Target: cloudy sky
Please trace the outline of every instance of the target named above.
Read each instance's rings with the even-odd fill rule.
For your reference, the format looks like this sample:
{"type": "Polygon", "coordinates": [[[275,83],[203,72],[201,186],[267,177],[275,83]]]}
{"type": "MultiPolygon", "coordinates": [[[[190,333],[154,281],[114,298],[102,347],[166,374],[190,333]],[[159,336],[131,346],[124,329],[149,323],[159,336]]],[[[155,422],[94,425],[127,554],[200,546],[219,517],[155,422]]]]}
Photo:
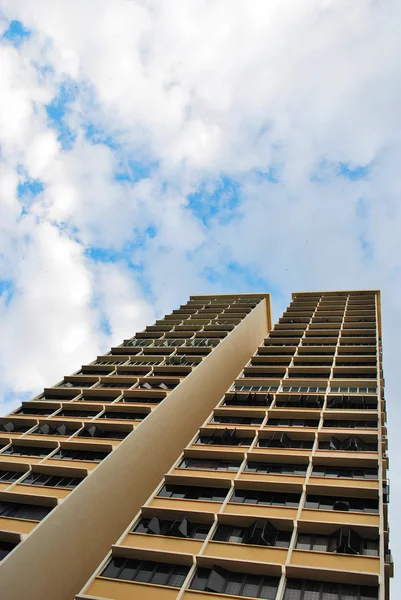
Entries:
{"type": "Polygon", "coordinates": [[[87,361],[197,293],[237,291],[272,291],[276,319],[294,290],[361,288],[381,288],[383,305],[385,369],[392,457],[392,549],[401,558],[401,526],[395,518],[401,507],[401,474],[397,473],[397,434],[401,425],[397,388],[399,354],[401,277],[401,110],[400,38],[401,6],[399,0],[212,0],[96,0],[0,0],[0,338],[0,393],[2,414],[87,361]]]}

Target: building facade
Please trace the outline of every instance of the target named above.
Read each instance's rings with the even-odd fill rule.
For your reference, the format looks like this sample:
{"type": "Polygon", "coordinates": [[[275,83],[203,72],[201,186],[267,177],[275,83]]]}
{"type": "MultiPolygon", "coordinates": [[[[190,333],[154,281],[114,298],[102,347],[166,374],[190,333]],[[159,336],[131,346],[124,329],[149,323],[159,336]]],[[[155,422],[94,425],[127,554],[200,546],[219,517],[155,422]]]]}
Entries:
{"type": "Polygon", "coordinates": [[[2,600],[41,599],[72,600],[170,467],[271,328],[270,294],[242,294],[194,299],[86,366],[15,410],[12,414],[0,419],[0,560],[0,587],[2,600]]]}
{"type": "Polygon", "coordinates": [[[0,521],[4,544],[19,543],[0,566],[0,581],[10,592],[7,599],[44,597],[83,600],[216,600],[220,598],[262,598],[272,600],[388,600],[392,567],[388,544],[388,494],[384,386],[382,370],[380,294],[375,291],[296,293],[277,325],[271,326],[269,295],[195,296],[179,309],[75,374],[4,419],[4,450],[0,452],[5,479],[1,502],[13,506],[0,521]],[[20,446],[41,448],[46,440],[47,455],[23,454],[20,446]],[[19,568],[28,571],[29,584],[15,581],[19,568]],[[14,505],[30,505],[26,519],[14,505]],[[38,566],[52,570],[49,577],[38,576],[38,566]],[[88,461],[88,451],[97,455],[88,461]]]}

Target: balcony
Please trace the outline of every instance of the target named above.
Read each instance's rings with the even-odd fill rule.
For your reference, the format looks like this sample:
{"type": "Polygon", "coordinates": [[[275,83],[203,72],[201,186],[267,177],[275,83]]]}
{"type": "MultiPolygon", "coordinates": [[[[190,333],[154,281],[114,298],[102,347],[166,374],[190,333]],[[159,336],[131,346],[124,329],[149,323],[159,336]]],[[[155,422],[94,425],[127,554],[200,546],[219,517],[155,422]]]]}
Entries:
{"type": "Polygon", "coordinates": [[[285,377],[286,371],[286,367],[278,365],[272,366],[267,366],[260,365],[254,366],[245,367],[243,374],[243,377],[247,378],[256,379],[281,379],[285,377]]]}
{"type": "MultiPolygon", "coordinates": [[[[327,380],[330,376],[330,367],[326,367],[318,365],[314,365],[311,367],[302,367],[298,365],[293,365],[295,366],[289,368],[288,373],[288,377],[291,379],[314,379],[327,380]]],[[[285,383],[287,384],[287,380],[285,383]]]]}
{"type": "Polygon", "coordinates": [[[297,513],[297,508],[270,506],[267,507],[262,505],[252,504],[242,504],[228,503],[223,510],[224,515],[231,515],[246,516],[265,519],[267,515],[271,519],[286,519],[295,520],[297,513]]]}
{"type": "MultiPolygon", "coordinates": [[[[324,396],[319,394],[304,392],[300,394],[296,393],[291,393],[287,394],[281,393],[276,396],[275,409],[303,409],[320,411],[323,407],[324,401],[324,396]]],[[[294,390],[312,389],[310,387],[306,388],[295,386],[294,390]]],[[[312,386],[313,392],[317,391],[316,387],[312,386]]],[[[274,412],[275,416],[281,416],[278,412],[274,412]]],[[[292,413],[290,413],[286,410],[287,415],[292,413]]],[[[317,418],[314,414],[312,418],[317,418]]],[[[292,385],[289,389],[293,389],[292,385]]],[[[317,412],[316,415],[320,413],[317,412]]]]}
{"type": "MultiPolygon", "coordinates": [[[[85,595],[92,597],[105,598],[115,600],[130,600],[136,598],[142,600],[175,600],[179,592],[177,588],[169,588],[162,586],[155,586],[148,584],[115,580],[98,577],[96,577],[86,590],[85,595]]],[[[78,594],[77,599],[81,598],[78,594]]]]}
{"type": "MultiPolygon", "coordinates": [[[[271,393],[258,393],[246,390],[242,393],[236,390],[231,393],[226,393],[223,403],[223,406],[250,407],[260,408],[264,407],[265,408],[270,406],[274,398],[271,393]]],[[[244,386],[239,383],[235,384],[235,388],[252,387],[261,387],[259,386],[244,386]]],[[[266,387],[266,391],[270,388],[266,387]]]]}
{"type": "Polygon", "coordinates": [[[38,440],[52,440],[55,438],[67,439],[76,433],[82,425],[82,423],[66,423],[62,421],[55,421],[41,421],[37,427],[23,439],[38,440]]]}
{"type": "Polygon", "coordinates": [[[219,542],[213,540],[208,542],[203,554],[205,556],[218,559],[237,560],[241,560],[259,563],[267,563],[273,565],[284,565],[287,555],[287,548],[282,548],[266,546],[258,546],[246,544],[219,542]]]}
{"type": "Polygon", "coordinates": [[[49,416],[53,414],[60,408],[61,404],[54,404],[53,406],[47,403],[43,403],[36,401],[29,402],[22,402],[22,406],[9,416],[20,419],[26,416],[49,416]]]}
{"type": "Polygon", "coordinates": [[[261,356],[256,356],[252,357],[250,367],[275,367],[282,368],[280,367],[286,368],[290,364],[291,360],[291,356],[282,356],[266,355],[261,356]]]}
{"type": "Polygon", "coordinates": [[[64,499],[71,493],[72,489],[65,489],[50,487],[40,487],[21,483],[14,486],[11,490],[15,493],[19,493],[37,496],[51,497],[55,497],[59,499],[64,499]]]}
{"type": "Polygon", "coordinates": [[[28,535],[39,523],[36,521],[29,521],[25,519],[9,518],[0,517],[0,530],[10,532],[28,535]]]}
{"type": "Polygon", "coordinates": [[[379,489],[379,483],[377,480],[342,478],[320,477],[312,475],[309,480],[308,486],[308,490],[314,493],[321,493],[328,490],[329,487],[336,488],[342,486],[346,489],[365,490],[375,492],[379,489]]]}
{"type": "Polygon", "coordinates": [[[18,437],[24,433],[30,430],[37,425],[37,420],[32,419],[18,418],[16,419],[8,417],[3,417],[5,418],[0,418],[0,437],[7,436],[18,437]]]}
{"type": "Polygon", "coordinates": [[[321,569],[336,570],[346,573],[368,573],[374,575],[379,575],[380,569],[380,560],[378,557],[366,556],[361,556],[349,554],[337,554],[330,552],[320,552],[300,550],[294,550],[291,556],[290,564],[311,569],[317,569],[320,573],[321,569]]]}
{"type": "Polygon", "coordinates": [[[198,554],[203,544],[203,540],[176,537],[161,535],[151,535],[139,533],[129,532],[118,545],[125,547],[162,552],[173,552],[179,554],[185,554],[194,555],[198,554]]]}

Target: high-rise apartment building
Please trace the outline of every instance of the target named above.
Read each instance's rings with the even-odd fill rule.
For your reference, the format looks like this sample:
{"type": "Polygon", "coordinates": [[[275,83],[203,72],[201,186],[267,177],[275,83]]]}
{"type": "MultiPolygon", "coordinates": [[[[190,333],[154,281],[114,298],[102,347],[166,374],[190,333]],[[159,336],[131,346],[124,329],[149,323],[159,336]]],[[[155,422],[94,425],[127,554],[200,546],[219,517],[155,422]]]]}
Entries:
{"type": "Polygon", "coordinates": [[[269,294],[193,296],[188,303],[81,370],[0,420],[0,550],[5,558],[0,566],[0,584],[7,600],[48,598],[52,600],[217,600],[221,598],[262,598],[272,600],[387,600],[392,566],[388,546],[387,505],[388,501],[385,408],[382,370],[380,293],[375,291],[294,293],[291,304],[272,330],[269,294]]]}

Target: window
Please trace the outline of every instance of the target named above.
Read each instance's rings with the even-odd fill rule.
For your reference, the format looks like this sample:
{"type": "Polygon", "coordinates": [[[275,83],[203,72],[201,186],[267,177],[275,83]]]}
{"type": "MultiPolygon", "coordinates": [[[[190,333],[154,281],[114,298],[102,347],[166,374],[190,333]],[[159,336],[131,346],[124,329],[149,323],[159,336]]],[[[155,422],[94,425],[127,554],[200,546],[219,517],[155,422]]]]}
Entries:
{"type": "Polygon", "coordinates": [[[217,445],[240,446],[249,446],[252,444],[254,437],[241,437],[237,436],[235,428],[231,430],[227,429],[223,430],[214,430],[212,435],[201,435],[196,439],[195,444],[217,445]]]}
{"type": "Polygon", "coordinates": [[[31,422],[31,424],[21,424],[17,421],[16,423],[11,422],[13,421],[9,421],[4,423],[0,423],[0,432],[12,433],[19,432],[25,432],[32,428],[36,423],[35,421],[31,422]]]}
{"type": "Polygon", "coordinates": [[[18,544],[20,542],[14,542],[0,541],[0,561],[4,559],[18,544]]]}
{"type": "Polygon", "coordinates": [[[102,571],[101,576],[110,578],[130,581],[134,581],[156,585],[163,585],[177,588],[181,587],[189,571],[189,567],[175,564],[161,563],[116,557],[112,557],[105,569],[102,571]]]}
{"type": "Polygon", "coordinates": [[[353,393],[360,394],[377,394],[377,388],[372,386],[373,387],[363,386],[365,385],[359,386],[333,386],[333,384],[330,388],[330,392],[335,392],[343,394],[353,393]]]}
{"type": "Polygon", "coordinates": [[[120,439],[124,439],[132,431],[122,431],[116,430],[102,429],[95,425],[91,425],[87,424],[89,425],[85,425],[84,429],[79,432],[78,437],[97,438],[120,439]]]}
{"type": "Polygon", "coordinates": [[[57,406],[56,408],[47,408],[25,407],[23,406],[14,413],[14,414],[23,415],[40,415],[47,416],[51,414],[57,410],[57,406]]]}
{"type": "Polygon", "coordinates": [[[378,427],[377,420],[373,421],[361,420],[343,420],[325,419],[323,423],[323,427],[336,428],[372,428],[374,429],[378,427]]]}
{"type": "Polygon", "coordinates": [[[62,401],[66,402],[70,401],[74,398],[76,398],[79,393],[79,390],[76,390],[76,392],[69,392],[66,390],[64,391],[60,389],[61,393],[57,394],[49,392],[37,398],[37,401],[62,402],[62,401]]]}
{"type": "Polygon", "coordinates": [[[236,384],[233,386],[233,390],[241,392],[248,392],[253,394],[257,392],[268,393],[277,392],[279,385],[264,385],[252,384],[248,385],[242,384],[236,384]]]}
{"type": "Polygon", "coordinates": [[[70,409],[64,409],[59,413],[58,412],[57,417],[60,416],[70,417],[81,418],[91,418],[98,414],[100,409],[96,410],[92,410],[80,409],[76,410],[70,409]]]}
{"type": "Polygon", "coordinates": [[[214,415],[210,421],[210,423],[219,424],[226,424],[249,425],[260,425],[263,421],[263,417],[247,417],[236,415],[235,417],[234,415],[230,416],[214,415]]]}
{"type": "Polygon", "coordinates": [[[0,473],[0,482],[4,483],[5,482],[14,482],[21,477],[24,473],[23,471],[5,471],[1,470],[0,473]]]}
{"type": "Polygon", "coordinates": [[[144,420],[149,413],[132,412],[114,411],[105,411],[99,418],[115,420],[144,420]]]}
{"type": "Polygon", "coordinates": [[[256,504],[271,506],[277,506],[298,507],[300,499],[300,494],[267,491],[263,490],[253,490],[235,489],[229,501],[233,503],[256,504]]]}
{"type": "Polygon", "coordinates": [[[379,556],[379,539],[367,539],[363,538],[350,528],[344,527],[330,535],[310,534],[299,533],[296,546],[297,549],[310,550],[324,552],[332,552],[346,554],[351,554],[375,556],[379,556]]]}
{"type": "MultiPolygon", "coordinates": [[[[235,393],[226,395],[225,399],[223,404],[227,406],[259,406],[263,407],[270,406],[274,398],[271,394],[255,394],[257,393],[239,394],[235,393]]],[[[240,386],[241,388],[246,387],[250,388],[251,386],[240,386]]],[[[263,391],[268,391],[267,388],[263,391]]]]}
{"type": "Polygon", "coordinates": [[[96,387],[99,388],[107,388],[114,389],[112,388],[123,389],[129,389],[137,382],[133,381],[132,382],[132,383],[121,382],[117,380],[115,380],[111,377],[109,382],[104,382],[100,384],[96,387]]]}
{"type": "MultiPolygon", "coordinates": [[[[102,395],[98,395],[84,396],[77,401],[78,402],[89,402],[91,403],[95,402],[99,402],[103,404],[108,402],[112,402],[116,400],[119,396],[121,392],[116,392],[115,395],[106,396],[102,395]]],[[[78,405],[74,403],[74,404],[78,406],[78,405]]]]}
{"type": "Polygon", "coordinates": [[[69,427],[63,423],[59,424],[54,424],[44,423],[37,427],[32,433],[36,435],[41,435],[70,436],[76,432],[79,428],[79,426],[73,427],[69,427]]]}
{"type": "Polygon", "coordinates": [[[276,474],[295,475],[305,475],[307,470],[307,465],[299,464],[272,463],[248,461],[247,466],[246,464],[245,472],[266,473],[276,474]]]}
{"type": "Polygon", "coordinates": [[[133,340],[128,340],[124,342],[124,346],[140,347],[144,347],[151,346],[153,342],[153,340],[141,339],[131,339],[133,340]]]}
{"type": "MultiPolygon", "coordinates": [[[[191,340],[187,343],[184,345],[191,346],[216,346],[220,341],[220,339],[216,338],[197,338],[193,340],[191,340]]],[[[181,343],[178,345],[182,345],[182,341],[181,343]]]]}
{"type": "Polygon", "coordinates": [[[126,358],[121,359],[110,357],[109,361],[107,358],[98,360],[93,363],[96,365],[116,365],[123,364],[127,362],[126,358]]]}
{"type": "Polygon", "coordinates": [[[241,461],[222,460],[214,459],[190,458],[184,458],[180,464],[179,463],[179,468],[194,469],[217,470],[222,471],[237,471],[241,465],[241,461]]]}
{"type": "Polygon", "coordinates": [[[255,598],[262,598],[268,600],[274,600],[276,596],[279,580],[279,578],[260,575],[255,575],[247,573],[231,572],[216,566],[212,569],[198,568],[190,585],[190,589],[215,593],[223,593],[229,595],[243,596],[255,598]]]}
{"type": "Polygon", "coordinates": [[[222,502],[223,502],[227,495],[228,489],[224,488],[204,487],[177,485],[164,485],[157,495],[159,497],[179,499],[204,500],[222,502]]]}
{"type": "Polygon", "coordinates": [[[331,583],[294,579],[288,579],[284,596],[284,600],[378,600],[378,588],[374,587],[337,583],[331,583]]]}
{"type": "Polygon", "coordinates": [[[278,531],[269,521],[254,522],[249,527],[241,527],[229,525],[219,525],[213,537],[214,541],[249,544],[263,546],[274,546],[288,548],[291,538],[291,532],[287,531],[278,531]]]}
{"type": "Polygon", "coordinates": [[[329,396],[327,403],[327,408],[332,409],[339,409],[362,410],[377,410],[377,396],[356,396],[340,395],[338,396],[329,396]]]}
{"type": "Polygon", "coordinates": [[[258,447],[284,448],[311,449],[315,440],[295,439],[291,439],[287,434],[283,433],[282,434],[274,435],[270,438],[259,438],[258,447]]]}
{"type": "Polygon", "coordinates": [[[317,428],[319,424],[319,420],[305,419],[298,419],[276,418],[269,418],[266,426],[271,426],[275,427],[279,426],[288,427],[308,427],[317,428]]]}
{"type": "Polygon", "coordinates": [[[13,444],[2,451],[2,454],[8,454],[16,456],[34,456],[45,457],[56,448],[52,447],[28,446],[21,446],[13,444]]]}
{"type": "Polygon", "coordinates": [[[54,507],[29,504],[23,504],[11,502],[6,502],[0,501],[0,516],[5,517],[10,517],[22,519],[35,520],[39,521],[43,519],[54,507]]]}
{"type": "Polygon", "coordinates": [[[73,381],[75,382],[64,381],[55,387],[62,388],[89,388],[91,387],[98,382],[98,380],[88,381],[83,380],[85,379],[81,379],[77,380],[73,381]]]}
{"type": "Polygon", "coordinates": [[[287,386],[283,385],[282,391],[287,393],[291,392],[294,393],[300,393],[304,394],[316,392],[325,392],[326,390],[326,386],[300,386],[296,385],[292,386],[287,386]]]}
{"type": "Polygon", "coordinates": [[[368,479],[378,479],[378,473],[377,469],[361,468],[343,467],[316,465],[313,469],[312,476],[321,477],[345,478],[368,479]]]}
{"type": "Polygon", "coordinates": [[[327,496],[321,496],[308,494],[305,503],[305,508],[324,510],[332,510],[345,511],[362,512],[374,514],[378,514],[378,503],[377,499],[363,498],[356,498],[348,497],[342,498],[327,496]]]}
{"type": "Polygon", "coordinates": [[[300,408],[319,409],[323,407],[324,401],[324,396],[303,394],[301,395],[291,395],[287,396],[283,395],[278,395],[276,401],[276,406],[279,407],[300,408]]]}
{"type": "Polygon", "coordinates": [[[346,438],[341,440],[337,438],[332,437],[327,441],[323,440],[319,441],[319,450],[331,450],[354,451],[377,452],[377,442],[367,442],[355,436],[350,436],[346,438]]]}
{"type": "Polygon", "coordinates": [[[31,472],[21,483],[30,485],[52,487],[73,489],[84,479],[82,478],[67,476],[58,476],[31,472]]]}
{"type": "MultiPolygon", "coordinates": [[[[140,395],[135,392],[135,395],[126,396],[126,395],[118,402],[129,403],[152,404],[158,404],[163,400],[165,396],[161,397],[148,396],[144,396],[140,395]]],[[[131,390],[129,393],[132,394],[131,390]]]]}
{"type": "Polygon", "coordinates": [[[70,460],[100,462],[108,456],[109,452],[92,450],[73,449],[61,448],[52,458],[64,460],[70,460]]]}
{"type": "Polygon", "coordinates": [[[166,382],[157,382],[151,381],[153,382],[145,381],[147,382],[139,383],[138,388],[142,389],[151,390],[165,390],[172,389],[176,387],[177,383],[166,382]]]}
{"type": "Polygon", "coordinates": [[[160,535],[196,539],[205,539],[210,529],[210,524],[200,523],[195,523],[184,517],[184,518],[172,521],[163,520],[156,517],[150,518],[142,518],[136,526],[131,530],[134,532],[139,533],[160,535]]]}

